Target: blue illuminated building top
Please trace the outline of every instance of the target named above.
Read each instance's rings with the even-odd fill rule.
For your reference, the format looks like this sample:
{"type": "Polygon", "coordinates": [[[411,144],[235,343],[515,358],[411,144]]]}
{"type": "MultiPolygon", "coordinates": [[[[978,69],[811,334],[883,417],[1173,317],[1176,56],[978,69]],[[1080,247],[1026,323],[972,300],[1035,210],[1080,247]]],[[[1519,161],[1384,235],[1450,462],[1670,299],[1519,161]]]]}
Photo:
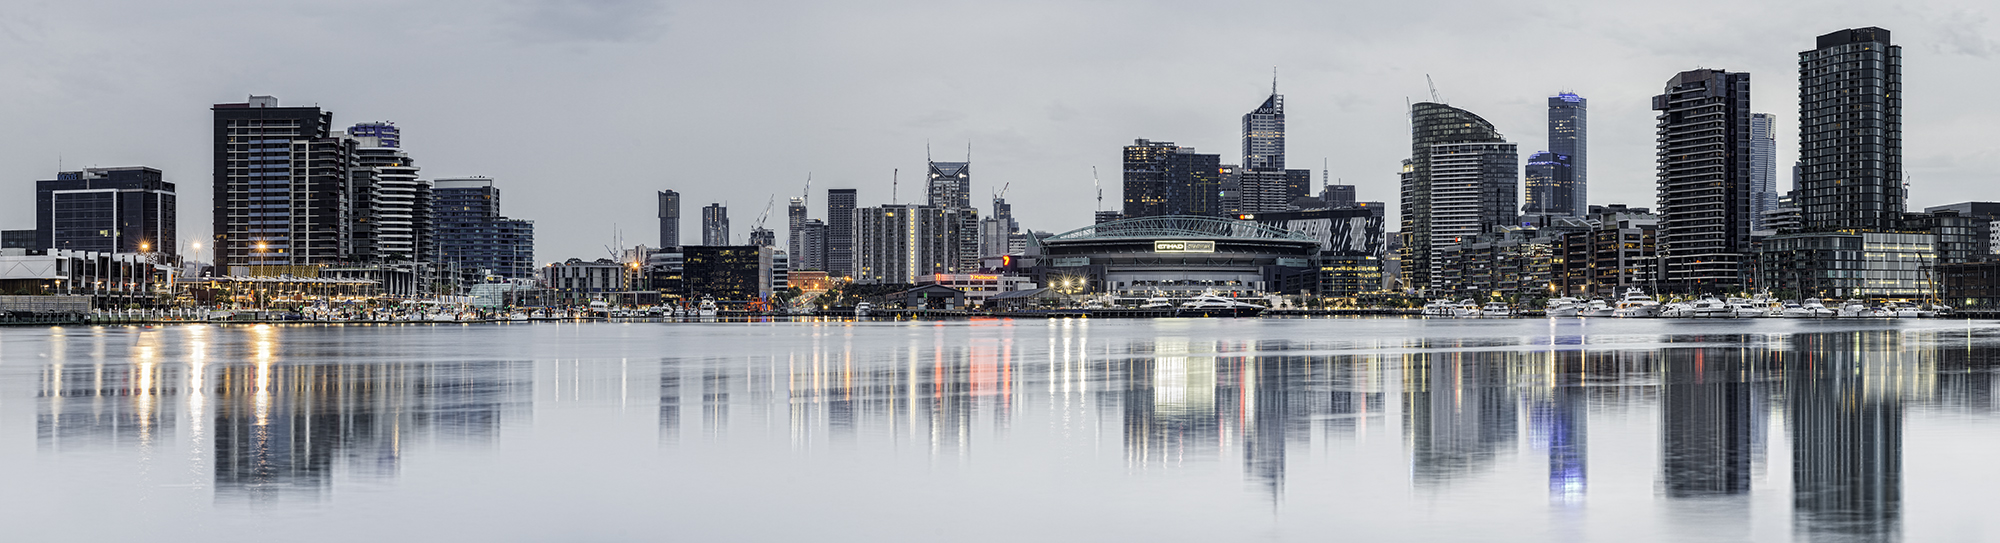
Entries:
{"type": "Polygon", "coordinates": [[[380,143],[380,147],[389,148],[400,148],[400,130],[390,121],[356,124],[347,131],[350,137],[375,137],[380,143]]]}

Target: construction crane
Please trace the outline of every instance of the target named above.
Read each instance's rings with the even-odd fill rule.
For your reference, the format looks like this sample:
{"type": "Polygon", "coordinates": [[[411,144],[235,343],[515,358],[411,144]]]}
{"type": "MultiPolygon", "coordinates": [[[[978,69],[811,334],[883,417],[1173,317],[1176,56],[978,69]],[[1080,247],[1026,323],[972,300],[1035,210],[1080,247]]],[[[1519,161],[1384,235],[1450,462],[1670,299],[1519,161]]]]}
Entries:
{"type": "Polygon", "coordinates": [[[1096,192],[1096,211],[1103,211],[1102,206],[1102,202],[1103,192],[1098,177],[1097,169],[1094,165],[1092,168],[1093,176],[1093,182],[1096,192]]]}
{"type": "Polygon", "coordinates": [[[775,202],[775,193],[767,201],[767,205],[758,219],[756,229],[762,230],[769,216],[775,202]]]}
{"type": "Polygon", "coordinates": [[[810,188],[812,180],[812,173],[809,172],[802,195],[801,203],[804,204],[809,202],[810,192],[810,188]]]}
{"type": "Polygon", "coordinates": [[[1011,181],[1002,185],[1004,186],[993,194],[993,199],[997,201],[1001,200],[1007,192],[1011,185],[1011,181]]]}

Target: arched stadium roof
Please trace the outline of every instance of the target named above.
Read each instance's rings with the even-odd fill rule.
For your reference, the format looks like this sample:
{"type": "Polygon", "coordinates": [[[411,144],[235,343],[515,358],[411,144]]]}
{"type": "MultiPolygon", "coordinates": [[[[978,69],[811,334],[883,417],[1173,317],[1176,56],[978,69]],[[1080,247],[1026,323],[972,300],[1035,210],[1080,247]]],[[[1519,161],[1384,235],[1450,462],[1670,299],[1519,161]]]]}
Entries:
{"type": "Polygon", "coordinates": [[[1201,216],[1151,216],[1107,222],[1073,230],[1048,237],[1043,242],[1072,241],[1099,239],[1220,239],[1289,241],[1319,243],[1317,239],[1305,234],[1268,226],[1257,222],[1201,216]]]}

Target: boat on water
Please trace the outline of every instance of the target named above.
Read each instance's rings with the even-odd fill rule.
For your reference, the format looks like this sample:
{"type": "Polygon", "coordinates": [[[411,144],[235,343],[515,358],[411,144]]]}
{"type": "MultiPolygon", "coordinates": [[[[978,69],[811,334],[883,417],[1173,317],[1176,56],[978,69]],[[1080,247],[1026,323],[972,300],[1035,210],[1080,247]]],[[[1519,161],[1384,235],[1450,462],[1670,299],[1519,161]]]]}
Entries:
{"type": "Polygon", "coordinates": [[[1448,318],[1457,316],[1458,303],[1451,300],[1435,300],[1426,304],[1422,310],[1422,315],[1428,317],[1437,317],[1448,318]]]}
{"type": "Polygon", "coordinates": [[[1617,309],[1611,304],[1600,298],[1594,298],[1586,304],[1582,310],[1581,316],[1586,317],[1614,317],[1617,309]]]}
{"type": "Polygon", "coordinates": [[[1929,318],[1936,315],[1932,312],[1928,311],[1916,304],[1912,303],[1900,303],[1891,305],[1888,309],[1895,318],[1929,318]]]}
{"type": "Polygon", "coordinates": [[[872,310],[872,303],[864,301],[862,302],[858,302],[854,307],[854,317],[868,317],[872,310]]]}
{"type": "Polygon", "coordinates": [[[1138,308],[1150,310],[1170,310],[1174,308],[1174,305],[1170,299],[1164,296],[1155,296],[1147,298],[1138,308]]]}
{"type": "Polygon", "coordinates": [[[1734,309],[1725,301],[1709,295],[1705,295],[1690,303],[1688,317],[1699,318],[1732,318],[1736,317],[1734,309]]]}
{"type": "Polygon", "coordinates": [[[1482,317],[1486,317],[1503,318],[1512,317],[1514,312],[1512,307],[1502,302],[1495,301],[1484,304],[1481,308],[1479,314],[1482,317]]]}
{"type": "Polygon", "coordinates": [[[1731,297],[1724,302],[1731,308],[1733,318],[1762,318],[1768,315],[1770,308],[1768,300],[1762,300],[1731,297]]]}
{"type": "Polygon", "coordinates": [[[1856,299],[1849,299],[1843,303],[1837,311],[1836,316],[1842,318],[1868,318],[1878,316],[1875,310],[1868,307],[1862,300],[1856,299]]]}
{"type": "Polygon", "coordinates": [[[704,318],[711,318],[717,316],[719,309],[714,299],[710,298],[705,298],[700,301],[697,311],[697,316],[704,318]]]}
{"type": "Polygon", "coordinates": [[[1613,316],[1621,318],[1648,318],[1661,316],[1663,308],[1656,300],[1639,289],[1635,287],[1628,289],[1618,303],[1613,316]]]}
{"type": "Polygon", "coordinates": [[[1837,310],[1826,307],[1820,299],[1814,298],[1810,298],[1805,300],[1800,304],[1801,308],[1809,312],[1808,317],[1815,318],[1827,318],[1837,316],[1837,310]]]}
{"type": "Polygon", "coordinates": [[[1453,311],[1453,316],[1459,318],[1472,318],[1480,316],[1482,307],[1480,303],[1470,298],[1458,301],[1453,311]]]}
{"type": "Polygon", "coordinates": [[[1586,307],[1580,300],[1570,297],[1559,297],[1548,301],[1545,310],[1546,316],[1553,318],[1580,317],[1586,307]]]}
{"type": "Polygon", "coordinates": [[[1175,310],[1175,317],[1254,317],[1259,315],[1268,308],[1264,306],[1242,302],[1218,295],[1204,294],[1184,303],[1175,310]]]}

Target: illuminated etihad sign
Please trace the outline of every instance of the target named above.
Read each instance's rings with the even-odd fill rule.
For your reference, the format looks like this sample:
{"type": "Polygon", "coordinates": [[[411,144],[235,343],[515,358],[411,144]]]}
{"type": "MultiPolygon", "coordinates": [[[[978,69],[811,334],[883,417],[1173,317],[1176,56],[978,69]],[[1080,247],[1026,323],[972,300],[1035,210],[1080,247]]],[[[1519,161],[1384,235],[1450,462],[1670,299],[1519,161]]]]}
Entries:
{"type": "Polygon", "coordinates": [[[1167,253],[1211,253],[1215,251],[1215,242],[1211,241],[1154,241],[1154,252],[1167,253]]]}

